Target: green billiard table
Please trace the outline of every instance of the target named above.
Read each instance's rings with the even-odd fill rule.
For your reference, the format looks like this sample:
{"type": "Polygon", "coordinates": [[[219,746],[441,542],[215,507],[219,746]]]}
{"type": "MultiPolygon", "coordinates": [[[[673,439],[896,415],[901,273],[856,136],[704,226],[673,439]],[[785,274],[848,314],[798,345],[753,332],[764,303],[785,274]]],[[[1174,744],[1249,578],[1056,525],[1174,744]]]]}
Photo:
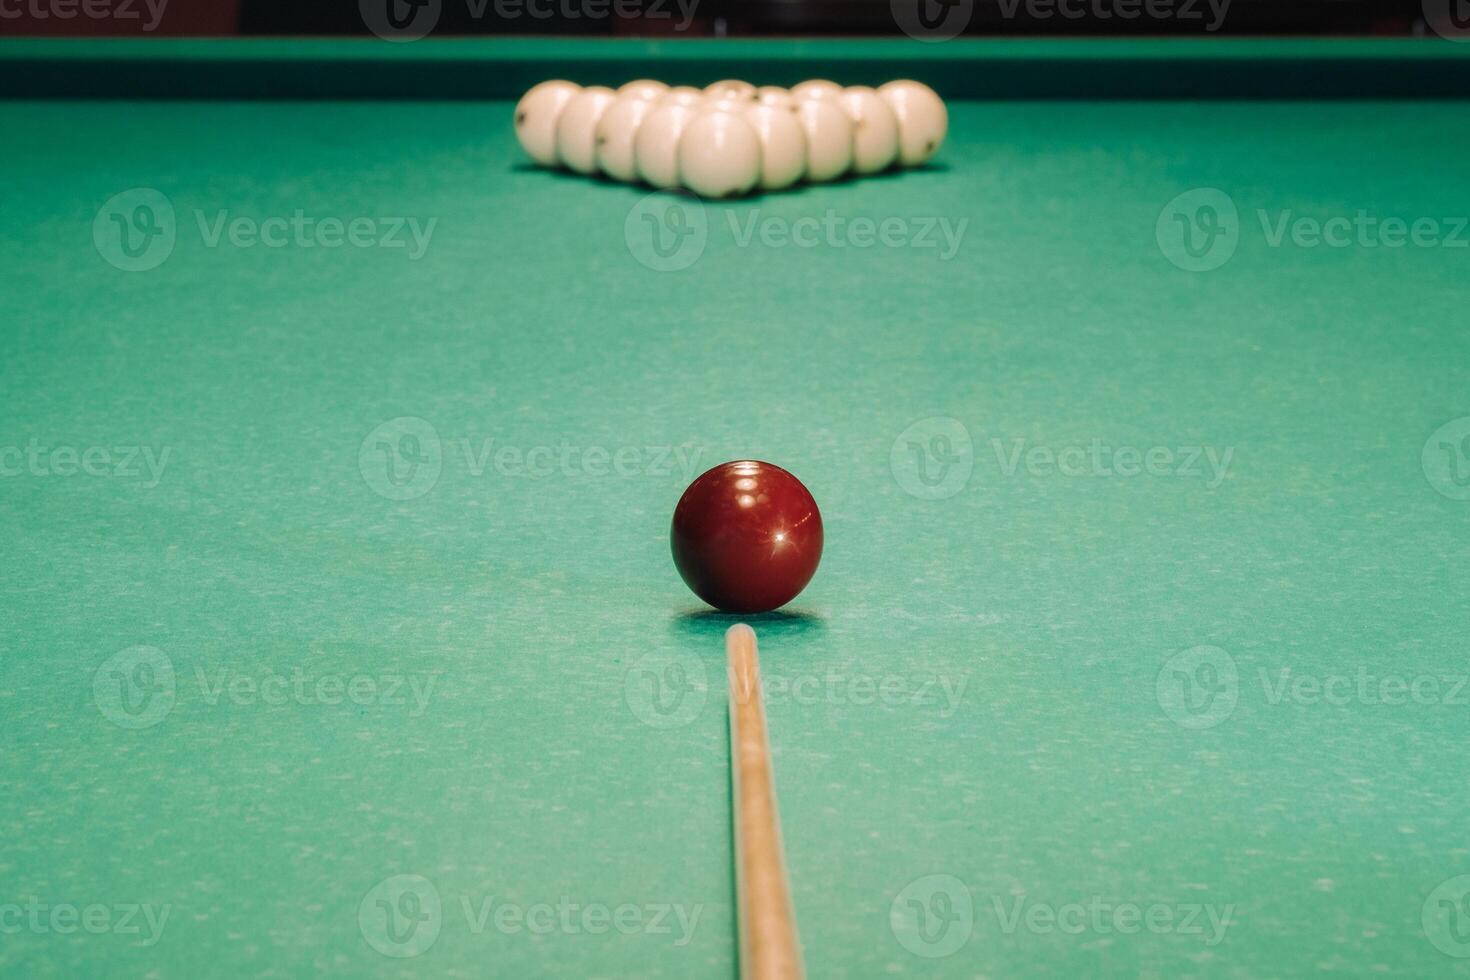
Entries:
{"type": "Polygon", "coordinates": [[[1466,612],[1470,583],[1470,112],[1470,44],[1411,42],[517,41],[8,42],[1,45],[0,292],[0,976],[732,978],[736,970],[723,631],[735,620],[701,607],[674,573],[667,540],[673,504],[694,476],[725,459],[764,458],[796,473],[822,507],[827,549],[814,581],[787,610],[757,617],[789,869],[809,975],[815,978],[1076,976],[1207,977],[1470,974],[1470,696],[1466,612]],[[552,75],[590,82],[922,78],[951,100],[949,140],[928,167],[715,204],[541,169],[524,160],[509,125],[514,97],[552,75]]]}

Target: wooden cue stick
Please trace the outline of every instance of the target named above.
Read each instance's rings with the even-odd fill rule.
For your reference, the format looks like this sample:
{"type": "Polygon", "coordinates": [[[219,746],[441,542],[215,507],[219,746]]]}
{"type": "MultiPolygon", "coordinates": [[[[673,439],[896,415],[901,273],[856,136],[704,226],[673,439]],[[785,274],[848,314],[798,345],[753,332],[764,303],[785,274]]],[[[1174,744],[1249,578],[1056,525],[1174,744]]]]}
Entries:
{"type": "Polygon", "coordinates": [[[760,678],[756,636],[749,625],[735,624],[725,634],[729,681],[740,976],[744,980],[802,980],[804,974],[785,865],[760,678]]]}

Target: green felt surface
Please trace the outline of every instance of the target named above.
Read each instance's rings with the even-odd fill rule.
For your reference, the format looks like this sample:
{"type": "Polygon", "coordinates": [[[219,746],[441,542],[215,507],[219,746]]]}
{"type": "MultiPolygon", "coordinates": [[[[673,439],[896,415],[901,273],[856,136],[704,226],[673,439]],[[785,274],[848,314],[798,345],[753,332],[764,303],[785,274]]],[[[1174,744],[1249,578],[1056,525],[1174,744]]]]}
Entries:
{"type": "Polygon", "coordinates": [[[802,476],[824,509],[825,563],[790,615],[760,620],[786,842],[811,977],[1288,976],[1327,970],[1422,977],[1466,971],[1454,905],[1470,867],[1467,816],[1464,598],[1470,505],[1438,468],[1437,428],[1470,414],[1465,248],[1271,245],[1255,213],[1439,220],[1470,214],[1470,117],[1458,103],[954,103],[950,141],[931,169],[707,207],[704,252],[685,269],[658,272],[639,262],[643,190],[540,172],[520,162],[504,104],[3,103],[0,329],[0,715],[0,973],[10,976],[731,977],[735,970],[721,618],[701,614],[669,562],[666,524],[684,483],[725,458],[761,456],[802,476]],[[428,248],[208,245],[198,220],[290,218],[435,219],[428,248]],[[1155,229],[1170,199],[1198,187],[1220,188],[1239,209],[1234,257],[1204,273],[1171,263],[1155,229]],[[771,244],[785,221],[826,216],[965,224],[957,248],[771,244]],[[155,269],[124,272],[106,201],[139,186],[159,190],[174,209],[175,248],[155,269]],[[1070,476],[1008,454],[1092,445],[1208,449],[1226,471],[1125,476],[1067,453],[1070,476]],[[432,882],[442,910],[387,937],[379,883],[402,874],[432,882]],[[380,443],[412,452],[384,422],[415,416],[423,469],[391,483],[380,443]],[[18,917],[35,904],[106,908],[92,930],[18,917]],[[1439,695],[1382,704],[1383,678],[1428,679],[1439,695]],[[495,454],[577,447],[534,476],[495,454]],[[737,240],[752,216],[777,231],[737,240]],[[73,472],[65,446],[103,475],[73,472]],[[575,904],[567,922],[535,908],[575,904]]]}

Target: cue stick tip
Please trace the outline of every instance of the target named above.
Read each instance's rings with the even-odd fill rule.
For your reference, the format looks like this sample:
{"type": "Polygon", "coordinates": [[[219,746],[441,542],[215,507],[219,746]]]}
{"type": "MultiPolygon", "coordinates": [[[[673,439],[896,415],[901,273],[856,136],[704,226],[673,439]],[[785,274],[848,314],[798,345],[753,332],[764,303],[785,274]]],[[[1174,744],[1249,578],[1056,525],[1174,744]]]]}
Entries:
{"type": "MultiPolygon", "coordinates": [[[[759,665],[756,634],[748,624],[738,623],[731,626],[725,633],[728,677],[732,706],[736,703],[743,705],[748,704],[752,695],[759,687],[759,665]]],[[[760,727],[764,728],[763,718],[760,727]]]]}

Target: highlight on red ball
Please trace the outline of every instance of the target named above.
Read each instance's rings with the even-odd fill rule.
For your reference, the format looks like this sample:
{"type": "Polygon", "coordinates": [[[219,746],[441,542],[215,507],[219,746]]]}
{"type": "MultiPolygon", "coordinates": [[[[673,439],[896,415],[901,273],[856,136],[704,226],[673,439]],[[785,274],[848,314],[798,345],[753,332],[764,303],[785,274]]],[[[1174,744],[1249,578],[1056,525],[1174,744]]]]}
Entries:
{"type": "Polygon", "coordinates": [[[721,464],[703,473],[686,489],[674,511],[671,532],[672,559],[683,580],[699,598],[722,612],[765,613],[787,604],[803,590],[815,574],[823,548],[823,525],[816,501],[798,478],[779,466],[758,460],[739,460],[721,464]]]}

